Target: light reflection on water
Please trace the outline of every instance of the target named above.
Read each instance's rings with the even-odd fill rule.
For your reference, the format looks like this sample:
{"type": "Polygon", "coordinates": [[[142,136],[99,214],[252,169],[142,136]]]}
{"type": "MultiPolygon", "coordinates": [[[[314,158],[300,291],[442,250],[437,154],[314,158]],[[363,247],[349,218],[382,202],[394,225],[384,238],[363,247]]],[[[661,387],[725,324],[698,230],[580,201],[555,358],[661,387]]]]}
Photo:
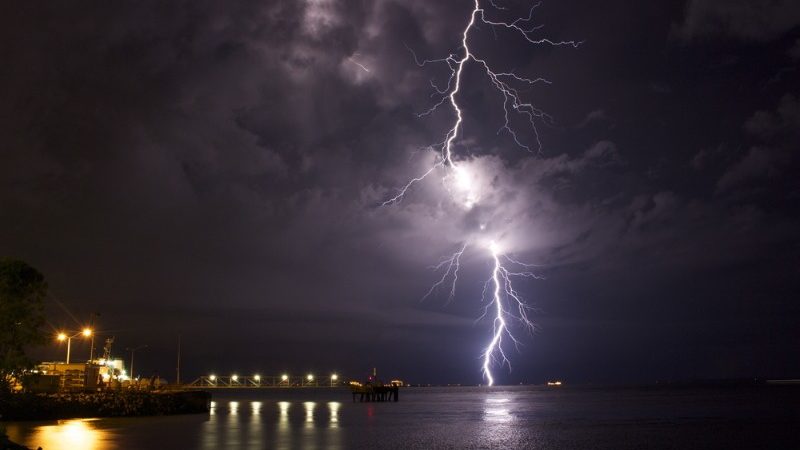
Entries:
{"type": "Polygon", "coordinates": [[[313,426],[314,418],[314,409],[317,403],[313,402],[304,402],[305,416],[306,417],[305,422],[309,425],[313,426]]]}
{"type": "Polygon", "coordinates": [[[242,427],[239,421],[239,401],[228,401],[228,408],[227,421],[223,422],[221,419],[219,422],[221,424],[225,423],[224,427],[218,427],[217,430],[220,435],[220,438],[216,439],[226,443],[228,446],[242,447],[242,427]]]}
{"type": "Polygon", "coordinates": [[[291,403],[286,401],[278,402],[279,412],[279,416],[276,433],[275,434],[275,439],[274,443],[276,448],[291,448],[292,438],[290,430],[289,417],[289,410],[291,403]]]}
{"type": "MultiPolygon", "coordinates": [[[[211,402],[208,416],[195,416],[190,425],[197,428],[166,428],[177,434],[182,431],[192,437],[194,444],[184,447],[209,449],[226,448],[275,448],[279,449],[300,448],[342,448],[345,430],[341,428],[343,402],[335,401],[257,401],[217,400],[211,402]]],[[[109,419],[91,420],[70,420],[35,427],[23,442],[34,448],[41,446],[48,450],[65,448],[74,449],[102,450],[118,447],[118,429],[139,420],[149,423],[163,419],[115,419],[129,422],[109,424],[109,419]]],[[[491,442],[503,432],[507,424],[515,419],[512,409],[514,401],[506,396],[491,395],[484,397],[480,408],[482,420],[487,426],[481,433],[491,442]]],[[[397,409],[396,404],[389,409],[384,405],[370,403],[355,405],[347,410],[365,419],[367,424],[375,424],[382,414],[397,409]]],[[[185,426],[188,422],[176,422],[185,426]]]]}
{"type": "Polygon", "coordinates": [[[330,412],[330,428],[338,428],[338,413],[341,403],[339,402],[329,402],[328,405],[330,412]]]}
{"type": "Polygon", "coordinates": [[[509,399],[504,397],[494,398],[490,397],[485,400],[484,416],[484,420],[490,422],[498,422],[502,423],[509,422],[514,419],[508,407],[509,403],[509,399]]]}
{"type": "MultiPolygon", "coordinates": [[[[25,441],[37,443],[33,448],[40,446],[45,449],[74,449],[99,450],[111,448],[109,433],[94,426],[95,419],[75,419],[71,420],[61,420],[54,424],[42,425],[36,427],[25,441]]],[[[10,437],[20,439],[15,436],[23,432],[19,424],[8,425],[6,431],[10,437]]]]}
{"type": "Polygon", "coordinates": [[[723,396],[716,390],[583,390],[450,388],[406,390],[400,403],[352,403],[346,394],[336,391],[222,393],[216,397],[209,414],[132,418],[112,418],[50,422],[4,422],[9,438],[33,448],[41,446],[46,450],[73,449],[217,449],[232,448],[255,449],[313,449],[344,448],[349,449],[508,448],[555,448],[594,449],[597,442],[605,442],[607,448],[648,448],[655,438],[673,444],[671,448],[754,448],[765,439],[778,440],[772,448],[796,448],[796,423],[788,424],[787,418],[800,402],[800,393],[758,389],[729,391],[723,396]],[[675,435],[675,423],[692,423],[683,434],[675,435]],[[728,430],[731,437],[720,442],[708,440],[721,435],[720,429],[728,430]],[[758,425],[768,419],[769,427],[758,425]]]}

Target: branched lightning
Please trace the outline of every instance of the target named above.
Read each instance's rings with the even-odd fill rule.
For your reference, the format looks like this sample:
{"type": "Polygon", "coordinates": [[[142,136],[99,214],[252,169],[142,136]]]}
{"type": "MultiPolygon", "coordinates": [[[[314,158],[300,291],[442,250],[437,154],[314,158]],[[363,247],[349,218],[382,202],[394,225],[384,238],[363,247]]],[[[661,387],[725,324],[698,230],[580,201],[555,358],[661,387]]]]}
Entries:
{"type": "MultiPolygon", "coordinates": [[[[513,112],[526,117],[529,122],[535,138],[537,151],[541,149],[541,143],[535,120],[553,121],[550,116],[530,103],[522,100],[518,89],[512,86],[511,81],[531,85],[539,83],[552,84],[549,80],[541,77],[535,78],[522,77],[512,72],[501,72],[493,70],[486,60],[475,55],[469,47],[469,35],[478,22],[494,28],[504,28],[515,32],[532,44],[545,44],[555,46],[569,45],[578,48],[580,41],[554,41],[546,38],[536,39],[532,37],[532,33],[539,30],[541,26],[524,27],[533,20],[533,12],[541,3],[534,4],[530,9],[528,16],[508,22],[487,19],[485,9],[480,6],[480,0],[474,0],[474,6],[467,25],[462,32],[460,49],[462,56],[452,53],[445,58],[420,60],[412,48],[405,46],[410,51],[419,67],[437,63],[446,65],[449,70],[449,76],[445,87],[441,88],[432,80],[431,85],[435,91],[433,95],[440,95],[440,99],[428,109],[417,116],[424,117],[433,113],[442,105],[449,102],[456,116],[453,126],[446,132],[444,141],[438,147],[436,161],[433,166],[401,187],[396,194],[382,203],[383,206],[399,202],[413,185],[423,180],[438,168],[449,168],[458,173],[459,168],[454,157],[453,146],[463,123],[463,114],[457,98],[461,89],[462,77],[465,66],[471,61],[483,68],[491,84],[503,96],[503,106],[504,122],[497,134],[506,131],[518,146],[528,151],[532,151],[529,145],[523,143],[510,125],[510,117],[513,112]]],[[[497,10],[505,10],[490,0],[490,5],[497,10]]]]}
{"type": "MultiPolygon", "coordinates": [[[[526,16],[507,21],[489,18],[480,0],[473,0],[473,8],[461,36],[461,44],[458,51],[440,59],[420,59],[411,47],[406,46],[420,68],[434,63],[446,66],[449,74],[446,83],[440,84],[430,81],[435,100],[432,106],[417,115],[424,118],[448,103],[456,117],[441,142],[428,148],[436,152],[436,157],[431,167],[402,186],[394,195],[382,202],[383,206],[399,203],[411,188],[439,169],[445,170],[444,180],[454,180],[467,194],[463,206],[470,210],[481,199],[471,187],[468,174],[454,151],[454,145],[460,135],[464,120],[458,97],[462,87],[464,68],[470,63],[477,65],[485,74],[489,83],[503,99],[502,107],[503,123],[496,133],[507,133],[517,146],[529,152],[540,151],[542,146],[537,128],[536,121],[552,122],[552,118],[529,101],[524,100],[517,86],[529,86],[541,83],[552,84],[543,77],[529,78],[510,71],[500,71],[493,69],[488,61],[475,54],[469,46],[470,35],[480,24],[495,30],[503,29],[512,32],[534,45],[568,46],[577,47],[582,43],[574,41],[555,41],[545,38],[536,38],[532,35],[542,27],[532,24],[535,10],[540,4],[534,4],[526,16]],[[526,144],[512,127],[511,122],[513,114],[521,115],[529,123],[535,144],[526,144]]],[[[530,269],[534,267],[506,255],[494,240],[487,246],[493,262],[491,277],[485,282],[483,298],[486,302],[483,317],[491,313],[493,317],[493,337],[482,353],[482,370],[488,384],[495,384],[491,369],[494,364],[510,364],[503,347],[504,337],[518,347],[520,343],[510,332],[508,324],[514,320],[533,332],[533,324],[529,318],[530,307],[512,284],[512,279],[519,277],[538,278],[530,269]]],[[[442,277],[432,285],[422,299],[428,298],[450,281],[448,302],[454,298],[461,260],[471,241],[467,239],[454,254],[433,267],[444,271],[442,277]]],[[[484,0],[495,11],[507,10],[493,0],[484,0]]]]}
{"type": "Polygon", "coordinates": [[[357,52],[347,59],[349,60],[349,61],[357,66],[365,72],[369,73],[371,72],[368,67],[367,67],[355,58],[359,56],[357,52]]]}
{"type": "Polygon", "coordinates": [[[441,286],[446,283],[452,272],[452,278],[449,292],[448,301],[449,302],[453,300],[455,296],[456,285],[458,280],[458,272],[460,268],[460,259],[467,247],[466,242],[461,248],[450,257],[443,260],[438,265],[431,267],[435,270],[439,270],[444,267],[445,269],[444,273],[440,279],[435,283],[431,287],[421,300],[424,300],[430,296],[441,286]]]}
{"type": "Polygon", "coordinates": [[[522,263],[510,257],[503,255],[497,245],[493,241],[489,247],[493,262],[493,268],[491,276],[485,283],[483,296],[485,301],[488,291],[491,287],[491,295],[484,311],[484,316],[493,308],[495,312],[493,323],[493,336],[483,353],[483,373],[489,385],[493,385],[494,381],[491,371],[491,365],[496,362],[511,365],[502,347],[503,336],[507,336],[517,347],[520,343],[508,329],[508,319],[515,319],[530,331],[534,331],[534,326],[528,316],[528,312],[532,309],[515,289],[512,284],[512,277],[527,277],[541,279],[535,274],[527,270],[531,265],[522,263]],[[504,260],[513,267],[519,267],[512,272],[503,264],[504,260]]]}

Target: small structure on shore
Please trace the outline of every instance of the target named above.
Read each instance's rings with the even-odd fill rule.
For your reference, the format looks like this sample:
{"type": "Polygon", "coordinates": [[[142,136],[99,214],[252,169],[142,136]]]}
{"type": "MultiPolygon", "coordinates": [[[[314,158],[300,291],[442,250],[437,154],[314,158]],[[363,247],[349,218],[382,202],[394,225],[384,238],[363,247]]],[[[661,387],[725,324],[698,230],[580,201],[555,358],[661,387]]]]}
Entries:
{"type": "Polygon", "coordinates": [[[403,383],[392,381],[386,385],[377,378],[377,370],[373,367],[373,374],[368,377],[367,381],[363,383],[356,381],[349,382],[350,387],[354,403],[357,396],[360,402],[383,402],[392,401],[397,402],[399,399],[399,388],[403,383]]]}

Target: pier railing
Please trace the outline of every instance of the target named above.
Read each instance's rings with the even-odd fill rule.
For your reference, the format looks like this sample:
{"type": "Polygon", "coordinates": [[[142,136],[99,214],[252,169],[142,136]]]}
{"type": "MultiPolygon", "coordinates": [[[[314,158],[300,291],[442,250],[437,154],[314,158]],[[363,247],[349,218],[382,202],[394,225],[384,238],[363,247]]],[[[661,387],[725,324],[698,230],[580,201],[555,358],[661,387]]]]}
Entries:
{"type": "Polygon", "coordinates": [[[340,379],[337,375],[323,376],[318,377],[313,375],[297,376],[283,374],[278,376],[263,376],[259,375],[249,376],[232,375],[226,376],[220,376],[214,375],[202,376],[183,386],[187,388],[217,389],[232,388],[240,389],[245,388],[292,388],[315,387],[338,387],[342,385],[340,379]]]}

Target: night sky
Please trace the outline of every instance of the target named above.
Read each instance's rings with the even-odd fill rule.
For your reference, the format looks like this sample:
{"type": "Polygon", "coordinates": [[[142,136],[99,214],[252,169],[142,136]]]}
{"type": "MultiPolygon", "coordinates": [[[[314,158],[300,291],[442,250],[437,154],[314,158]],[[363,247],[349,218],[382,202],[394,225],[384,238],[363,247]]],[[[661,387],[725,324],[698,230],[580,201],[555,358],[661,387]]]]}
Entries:
{"type": "MultiPolygon", "coordinates": [[[[454,301],[447,302],[447,290],[419,301],[440,275],[430,268],[472,236],[496,235],[515,258],[533,264],[544,280],[521,279],[516,286],[534,308],[535,334],[514,327],[522,346],[506,348],[513,368],[494,369],[498,383],[539,383],[556,377],[573,382],[624,383],[710,378],[800,377],[800,6],[793,0],[545,1],[536,11],[537,37],[584,41],[580,47],[531,45],[512,33],[481,26],[469,43],[498,69],[553,81],[522,89],[524,97],[552,116],[552,122],[536,122],[542,145],[537,152],[532,129],[517,117],[511,122],[532,153],[518,147],[502,127],[502,99],[475,64],[466,67],[460,99],[465,123],[454,150],[487,188],[479,205],[466,210],[448,193],[440,172],[413,187],[398,205],[378,206],[411,178],[429,169],[436,155],[425,147],[442,141],[454,115],[446,106],[426,118],[416,117],[438,101],[429,81],[446,84],[447,72],[438,66],[417,67],[408,46],[422,59],[440,58],[457,51],[472,5],[470,0],[142,1],[4,2],[0,9],[0,256],[21,258],[41,270],[50,284],[49,323],[54,329],[79,327],[65,310],[84,323],[94,312],[100,337],[116,335],[115,354],[125,355],[124,348],[148,344],[136,354],[138,370],[174,379],[176,336],[182,335],[184,381],[205,374],[337,372],[359,378],[375,365],[383,373],[419,383],[481,383],[481,350],[491,336],[491,320],[482,319],[481,290],[491,270],[491,257],[478,246],[465,251],[454,301]]],[[[530,2],[494,0],[508,10],[486,10],[497,20],[527,15],[530,2]]],[[[34,353],[42,359],[63,359],[64,349],[53,343],[34,353]]],[[[88,346],[75,339],[72,358],[88,356],[88,346]]]]}

